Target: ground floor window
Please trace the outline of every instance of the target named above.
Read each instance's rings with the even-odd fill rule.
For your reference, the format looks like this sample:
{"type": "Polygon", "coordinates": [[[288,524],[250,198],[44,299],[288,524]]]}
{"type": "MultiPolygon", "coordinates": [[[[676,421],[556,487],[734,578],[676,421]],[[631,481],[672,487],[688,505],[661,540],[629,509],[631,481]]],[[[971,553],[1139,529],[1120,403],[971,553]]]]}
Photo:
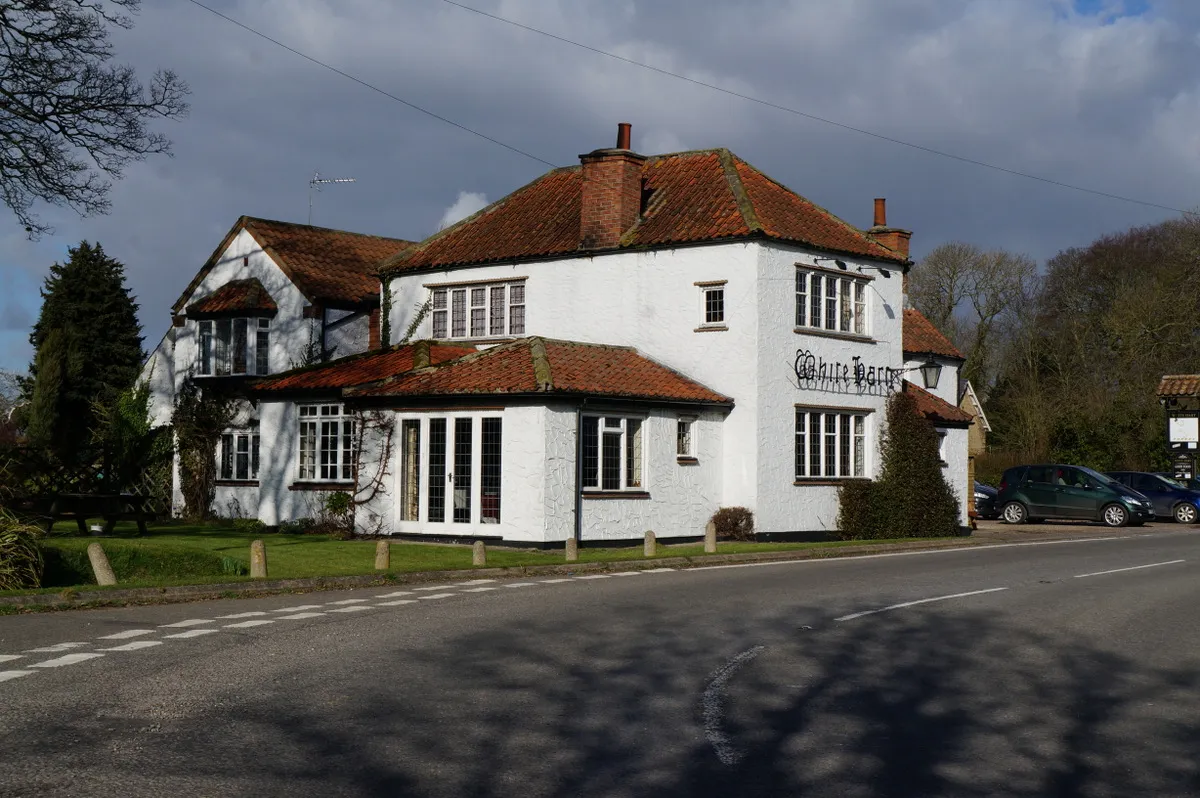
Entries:
{"type": "Polygon", "coordinates": [[[498,417],[449,417],[436,416],[423,419],[402,419],[400,424],[399,481],[399,520],[444,524],[498,524],[501,519],[502,447],[502,419],[498,417]]]}
{"type": "Polygon", "coordinates": [[[864,477],[866,473],[865,463],[867,414],[860,411],[822,409],[797,406],[795,410],[795,480],[831,478],[864,477]]]}
{"type": "Polygon", "coordinates": [[[228,431],[221,436],[219,479],[224,480],[254,481],[258,479],[259,461],[259,433],[254,431],[228,431]]]}
{"type": "Polygon", "coordinates": [[[616,416],[584,416],[582,420],[582,486],[584,490],[618,491],[623,490],[644,491],[643,472],[643,420],[639,418],[616,416]]]}
{"type": "Polygon", "coordinates": [[[340,481],[353,481],[356,458],[356,421],[346,413],[340,404],[299,406],[299,480],[340,481]]]}

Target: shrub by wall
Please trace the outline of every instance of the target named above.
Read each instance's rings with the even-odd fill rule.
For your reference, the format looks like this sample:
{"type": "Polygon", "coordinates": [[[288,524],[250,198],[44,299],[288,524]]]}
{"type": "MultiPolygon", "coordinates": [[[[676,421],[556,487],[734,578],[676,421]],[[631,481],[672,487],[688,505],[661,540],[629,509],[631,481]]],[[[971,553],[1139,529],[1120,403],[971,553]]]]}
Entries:
{"type": "Polygon", "coordinates": [[[744,507],[729,507],[720,509],[712,516],[711,521],[715,524],[717,537],[723,540],[754,541],[754,525],[753,512],[744,507]]]}

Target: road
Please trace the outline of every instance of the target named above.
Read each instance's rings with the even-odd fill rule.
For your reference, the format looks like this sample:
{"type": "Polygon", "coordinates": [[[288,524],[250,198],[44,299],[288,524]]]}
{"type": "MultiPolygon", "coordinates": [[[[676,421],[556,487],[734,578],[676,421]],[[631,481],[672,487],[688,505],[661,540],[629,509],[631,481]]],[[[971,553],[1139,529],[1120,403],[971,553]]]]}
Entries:
{"type": "Polygon", "coordinates": [[[1200,796],[1199,533],[1162,527],[1104,539],[709,569],[373,589],[163,606],[0,617],[0,795],[7,796],[815,796],[1200,796]]]}

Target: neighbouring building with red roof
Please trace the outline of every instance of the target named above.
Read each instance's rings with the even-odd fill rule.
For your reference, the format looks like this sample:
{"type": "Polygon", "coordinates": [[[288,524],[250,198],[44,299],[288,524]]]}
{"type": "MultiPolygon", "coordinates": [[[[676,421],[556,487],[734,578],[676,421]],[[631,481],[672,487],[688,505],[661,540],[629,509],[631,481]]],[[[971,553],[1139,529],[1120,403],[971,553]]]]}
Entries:
{"type": "Polygon", "coordinates": [[[755,511],[757,532],[769,536],[835,529],[840,483],[877,474],[879,434],[888,395],[906,389],[942,435],[947,476],[967,507],[967,415],[956,406],[960,353],[920,314],[904,306],[910,232],[887,225],[884,201],[876,199],[874,225],[864,231],[842,221],[723,149],[645,156],[631,150],[628,125],[621,126],[616,147],[585,153],[576,167],[555,169],[486,208],[416,244],[243,218],[175,305],[172,385],[186,372],[223,384],[245,375],[246,409],[219,452],[223,495],[270,525],[312,514],[331,490],[355,495],[359,530],[444,539],[491,539],[548,545],[638,538],[651,529],[661,538],[697,537],[719,507],[743,506],[755,511]],[[307,344],[300,332],[281,332],[283,317],[314,321],[305,329],[336,356],[321,364],[285,369],[307,344]],[[335,330],[355,317],[366,320],[353,345],[343,345],[335,330]],[[297,241],[286,247],[257,228],[286,229],[297,241]],[[267,330],[266,355],[256,362],[252,331],[267,330]]]}

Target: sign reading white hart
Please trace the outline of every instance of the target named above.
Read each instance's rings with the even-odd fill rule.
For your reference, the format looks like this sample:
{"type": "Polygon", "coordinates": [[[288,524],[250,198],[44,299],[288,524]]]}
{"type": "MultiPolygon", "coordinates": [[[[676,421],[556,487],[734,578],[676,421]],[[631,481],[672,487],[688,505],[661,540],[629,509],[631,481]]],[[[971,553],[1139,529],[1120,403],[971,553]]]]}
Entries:
{"type": "Polygon", "coordinates": [[[1196,448],[1196,444],[1200,441],[1200,417],[1192,416],[1170,416],[1168,424],[1168,435],[1169,443],[1182,443],[1189,444],[1188,448],[1196,448]]]}

